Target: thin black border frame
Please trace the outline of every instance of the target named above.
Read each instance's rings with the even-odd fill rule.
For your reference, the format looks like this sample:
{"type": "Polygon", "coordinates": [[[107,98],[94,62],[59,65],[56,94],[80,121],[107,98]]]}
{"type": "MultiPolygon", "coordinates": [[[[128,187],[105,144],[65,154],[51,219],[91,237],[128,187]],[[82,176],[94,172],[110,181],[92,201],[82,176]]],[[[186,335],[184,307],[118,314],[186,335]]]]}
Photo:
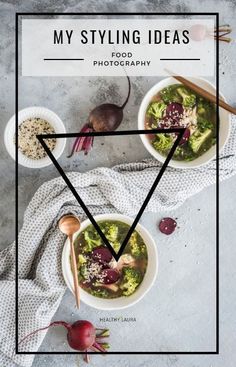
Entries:
{"type": "MultiPolygon", "coordinates": [[[[216,346],[215,351],[153,351],[117,352],[113,351],[106,353],[113,355],[166,355],[170,354],[183,355],[214,355],[219,354],[219,43],[218,39],[219,33],[219,12],[202,12],[184,13],[180,12],[176,13],[142,12],[120,12],[116,13],[106,12],[97,12],[93,13],[89,12],[71,12],[65,13],[57,12],[53,13],[49,12],[40,13],[24,12],[16,12],[15,15],[15,117],[16,115],[15,123],[16,131],[18,131],[18,91],[19,79],[18,66],[19,53],[18,30],[18,18],[21,16],[77,16],[95,16],[99,15],[106,16],[131,16],[135,15],[142,16],[184,16],[188,15],[193,16],[214,16],[216,23],[216,62],[215,66],[216,84],[216,104],[217,126],[216,153],[216,270],[216,286],[215,290],[216,308],[216,346]]],[[[86,354],[83,352],[20,352],[18,350],[18,135],[16,132],[15,161],[15,198],[16,202],[15,213],[15,241],[16,245],[15,254],[16,259],[15,288],[15,321],[16,325],[15,346],[15,354],[20,355],[55,355],[86,354]]],[[[99,352],[90,352],[87,354],[99,354],[99,352]]]]}

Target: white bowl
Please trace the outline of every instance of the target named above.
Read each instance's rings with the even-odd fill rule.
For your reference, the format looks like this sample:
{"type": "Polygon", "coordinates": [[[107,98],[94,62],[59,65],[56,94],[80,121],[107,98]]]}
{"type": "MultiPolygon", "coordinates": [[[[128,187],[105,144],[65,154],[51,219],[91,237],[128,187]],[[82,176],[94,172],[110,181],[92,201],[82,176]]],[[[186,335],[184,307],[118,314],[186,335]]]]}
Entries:
{"type": "MultiPolygon", "coordinates": [[[[170,85],[175,84],[181,84],[175,79],[171,77],[164,79],[152,87],[147,93],[144,97],[140,106],[138,117],[138,129],[141,130],[145,129],[145,117],[146,111],[151,100],[156,94],[164,88],[170,85]]],[[[169,166],[177,168],[193,168],[201,166],[207,163],[216,157],[216,146],[212,146],[209,150],[199,157],[192,161],[187,162],[185,161],[178,161],[173,159],[169,162],[169,166]]],[[[219,140],[219,150],[222,150],[229,137],[230,131],[230,113],[220,107],[219,112],[220,123],[219,140]]],[[[156,151],[150,142],[147,135],[139,135],[145,147],[154,158],[163,163],[166,158],[156,151]]],[[[213,84],[206,80],[202,78],[188,78],[189,80],[203,88],[211,93],[215,93],[215,88],[213,84]]],[[[219,97],[225,100],[225,98],[221,92],[219,97]]]]}
{"type": "MultiPolygon", "coordinates": [[[[46,108],[42,107],[28,107],[18,112],[18,126],[24,121],[29,118],[34,118],[38,117],[44,119],[49,122],[54,129],[56,133],[66,133],[65,127],[61,119],[52,111],[46,108]]],[[[15,115],[13,115],[7,124],[5,129],[4,136],[4,142],[7,150],[11,157],[15,160],[15,146],[14,142],[15,130],[15,115]]],[[[40,168],[45,167],[53,163],[48,156],[37,160],[31,159],[24,155],[18,148],[18,162],[23,166],[30,168],[40,168]]],[[[56,139],[56,145],[52,152],[55,158],[57,159],[60,157],[64,150],[66,142],[66,138],[56,139]]]]}
{"type": "MultiPolygon", "coordinates": [[[[94,308],[102,310],[114,310],[123,309],[133,305],[142,299],[152,286],[156,278],[158,270],[158,256],[155,242],[147,230],[141,225],[137,223],[136,230],[141,236],[146,244],[148,255],[148,262],[146,272],[142,282],[133,295],[126,297],[121,297],[114,299],[104,299],[96,297],[86,292],[80,287],[80,293],[81,301],[94,308]]],[[[62,254],[62,270],[65,281],[69,289],[74,293],[73,278],[70,263],[70,247],[68,239],[64,246],[62,254]]],[[[111,220],[120,221],[132,225],[133,219],[127,216],[119,214],[102,214],[94,217],[96,221],[103,220],[111,220]]],[[[80,230],[75,233],[73,239],[75,240],[78,234],[86,228],[90,223],[89,219],[88,219],[81,223],[80,230]]]]}

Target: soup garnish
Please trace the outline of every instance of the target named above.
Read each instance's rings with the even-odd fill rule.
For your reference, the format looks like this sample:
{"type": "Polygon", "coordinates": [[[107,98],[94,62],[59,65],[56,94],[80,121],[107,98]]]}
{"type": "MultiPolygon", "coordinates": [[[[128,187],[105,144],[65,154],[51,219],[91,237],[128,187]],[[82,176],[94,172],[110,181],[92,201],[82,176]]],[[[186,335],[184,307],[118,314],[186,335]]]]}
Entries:
{"type": "MultiPolygon", "coordinates": [[[[165,129],[181,127],[186,129],[181,141],[174,154],[173,159],[186,161],[190,161],[195,159],[203,154],[213,146],[216,142],[216,112],[215,105],[211,102],[200,96],[188,88],[181,84],[174,84],[162,89],[158,94],[154,96],[146,111],[145,126],[148,129],[160,128],[165,129]]],[[[176,134],[172,133],[161,133],[150,137],[152,146],[162,155],[167,156],[176,138],[176,134]]]]}
{"type": "MultiPolygon", "coordinates": [[[[133,232],[125,248],[123,253],[117,262],[112,255],[110,251],[105,245],[93,225],[91,224],[77,236],[74,245],[77,258],[79,283],[84,290],[94,296],[108,299],[131,295],[137,290],[143,279],[146,271],[148,259],[147,250],[146,246],[140,234],[136,231],[133,232]]],[[[120,221],[104,220],[106,221],[99,221],[98,224],[115,251],[118,252],[127,234],[130,227],[128,224],[120,221]]]]}

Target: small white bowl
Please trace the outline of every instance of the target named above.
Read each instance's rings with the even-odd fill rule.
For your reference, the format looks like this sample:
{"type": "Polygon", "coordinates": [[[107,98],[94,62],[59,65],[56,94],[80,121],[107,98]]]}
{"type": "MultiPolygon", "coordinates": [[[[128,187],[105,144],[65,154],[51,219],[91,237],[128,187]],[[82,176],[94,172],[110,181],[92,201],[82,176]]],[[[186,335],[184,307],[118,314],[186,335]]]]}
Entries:
{"type": "MultiPolygon", "coordinates": [[[[126,297],[121,297],[114,299],[105,299],[96,297],[86,292],[80,287],[80,293],[81,301],[94,308],[102,310],[115,310],[127,308],[133,305],[142,299],[152,286],[156,278],[158,270],[158,257],[156,243],[149,233],[142,225],[138,224],[136,227],[136,231],[140,234],[146,244],[148,255],[148,262],[146,272],[142,282],[133,295],[126,297]]],[[[62,271],[66,283],[71,292],[74,293],[73,278],[70,263],[70,247],[68,239],[65,243],[62,254],[62,271]]],[[[103,220],[109,220],[120,221],[132,225],[133,219],[127,216],[119,214],[102,214],[94,217],[96,221],[103,220]]],[[[73,239],[75,240],[79,233],[85,229],[90,223],[89,218],[83,222],[81,224],[80,230],[75,233],[73,239]]]]}
{"type": "MultiPolygon", "coordinates": [[[[172,77],[164,79],[152,87],[147,93],[144,97],[140,106],[138,117],[138,129],[141,130],[145,129],[145,117],[146,111],[150,102],[154,96],[164,88],[170,85],[177,84],[182,84],[172,77]]],[[[206,164],[210,161],[215,158],[216,154],[216,146],[212,146],[209,150],[199,157],[192,161],[187,162],[185,161],[178,161],[173,159],[169,162],[169,166],[182,169],[189,168],[195,168],[206,164]]],[[[219,150],[222,150],[228,139],[230,134],[230,116],[229,112],[221,108],[219,110],[220,127],[219,134],[219,150]]],[[[147,135],[142,134],[140,137],[145,147],[154,158],[163,163],[167,157],[162,156],[159,152],[157,152],[151,144],[149,139],[147,135]]],[[[203,88],[211,93],[215,93],[215,88],[213,84],[206,80],[202,78],[188,78],[189,80],[203,88]]],[[[220,92],[220,96],[225,102],[225,98],[220,92]]]]}
{"type": "MultiPolygon", "coordinates": [[[[66,131],[65,127],[61,119],[52,111],[46,108],[42,107],[28,107],[18,112],[18,126],[24,121],[29,118],[36,118],[36,117],[44,119],[49,122],[54,129],[56,133],[65,133],[66,131]]],[[[7,124],[5,129],[4,136],[4,142],[7,150],[11,157],[15,160],[15,146],[14,142],[15,130],[15,115],[13,115],[7,124]]],[[[40,168],[48,166],[53,163],[48,156],[40,159],[31,159],[24,155],[18,148],[18,162],[23,166],[30,168],[40,168]]],[[[63,152],[66,144],[66,138],[62,138],[60,139],[56,139],[56,143],[55,147],[52,152],[55,158],[58,159],[63,152]]]]}

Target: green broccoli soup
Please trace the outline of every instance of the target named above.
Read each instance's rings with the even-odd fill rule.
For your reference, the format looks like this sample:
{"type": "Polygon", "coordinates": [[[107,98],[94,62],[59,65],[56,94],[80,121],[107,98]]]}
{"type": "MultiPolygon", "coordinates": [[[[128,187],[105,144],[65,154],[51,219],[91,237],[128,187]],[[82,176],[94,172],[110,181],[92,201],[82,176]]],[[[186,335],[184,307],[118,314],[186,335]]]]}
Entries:
{"type": "MultiPolygon", "coordinates": [[[[142,238],[137,231],[133,232],[128,243],[125,248],[123,253],[117,262],[112,255],[110,251],[104,244],[101,238],[92,224],[78,235],[74,243],[77,262],[79,282],[80,286],[87,292],[94,296],[108,299],[131,295],[137,290],[143,279],[146,271],[148,258],[146,246],[142,238]]],[[[98,224],[115,251],[118,252],[125,238],[130,227],[128,224],[118,221],[107,220],[105,221],[99,221],[98,224]]]]}
{"type": "MultiPolygon", "coordinates": [[[[155,129],[160,128],[164,129],[180,127],[186,128],[185,132],[174,154],[173,159],[185,161],[191,161],[202,155],[216,143],[216,112],[215,105],[197,94],[190,89],[181,84],[174,84],[163,89],[153,98],[146,111],[145,125],[146,129],[155,129]]],[[[176,134],[170,133],[150,135],[151,144],[158,152],[164,156],[168,154],[176,138],[176,134]]]]}

